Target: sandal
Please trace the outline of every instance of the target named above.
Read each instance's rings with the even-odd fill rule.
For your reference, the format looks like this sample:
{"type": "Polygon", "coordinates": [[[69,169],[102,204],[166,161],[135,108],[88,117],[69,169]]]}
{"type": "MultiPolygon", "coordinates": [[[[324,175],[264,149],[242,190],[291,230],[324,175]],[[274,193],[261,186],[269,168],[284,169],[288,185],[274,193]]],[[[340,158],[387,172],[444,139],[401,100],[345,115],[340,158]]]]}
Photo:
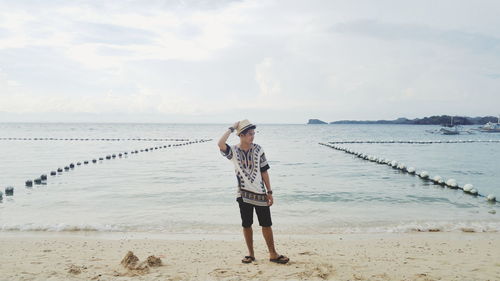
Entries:
{"type": "Polygon", "coordinates": [[[255,257],[249,256],[245,256],[243,260],[242,259],[242,263],[250,263],[254,261],[255,261],[255,257]]]}
{"type": "Polygon", "coordinates": [[[286,257],[282,255],[280,255],[275,259],[270,259],[271,262],[274,262],[280,264],[285,264],[289,262],[289,258],[286,257]]]}

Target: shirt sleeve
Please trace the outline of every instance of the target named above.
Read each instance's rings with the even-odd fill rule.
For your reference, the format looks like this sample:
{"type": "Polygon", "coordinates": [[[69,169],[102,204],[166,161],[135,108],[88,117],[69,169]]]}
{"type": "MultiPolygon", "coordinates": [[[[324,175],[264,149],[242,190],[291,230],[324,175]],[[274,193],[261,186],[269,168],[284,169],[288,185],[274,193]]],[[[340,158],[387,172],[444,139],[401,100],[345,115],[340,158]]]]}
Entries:
{"type": "Polygon", "coordinates": [[[270,167],[268,163],[264,152],[262,152],[262,153],[259,160],[260,171],[263,172],[264,172],[271,168],[270,167]]]}
{"type": "Polygon", "coordinates": [[[230,160],[233,158],[233,154],[232,149],[226,142],[226,148],[223,152],[222,150],[220,151],[223,156],[230,160]]]}

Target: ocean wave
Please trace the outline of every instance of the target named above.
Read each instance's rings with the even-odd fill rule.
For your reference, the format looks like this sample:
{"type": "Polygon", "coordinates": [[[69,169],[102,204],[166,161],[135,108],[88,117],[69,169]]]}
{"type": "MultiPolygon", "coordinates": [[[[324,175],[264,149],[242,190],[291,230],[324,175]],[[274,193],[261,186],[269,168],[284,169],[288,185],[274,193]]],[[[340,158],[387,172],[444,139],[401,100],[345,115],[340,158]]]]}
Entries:
{"type": "Polygon", "coordinates": [[[374,226],[366,226],[346,227],[330,229],[329,233],[355,234],[372,233],[404,233],[427,232],[500,232],[500,222],[490,222],[492,221],[484,222],[442,222],[413,222],[397,224],[374,226]]]}
{"type": "Polygon", "coordinates": [[[113,225],[95,225],[85,224],[75,225],[60,223],[58,224],[35,224],[13,225],[4,225],[0,226],[0,230],[5,232],[10,231],[29,231],[52,232],[116,232],[125,231],[126,229],[122,227],[113,225]]]}
{"type": "MultiPolygon", "coordinates": [[[[404,233],[427,232],[500,232],[500,222],[493,221],[475,222],[468,222],[464,221],[460,222],[441,221],[439,222],[408,222],[396,224],[392,223],[376,225],[345,225],[341,227],[328,227],[324,225],[311,225],[300,227],[286,224],[278,226],[274,231],[278,234],[297,234],[301,235],[316,234],[358,234],[381,233],[404,233]]],[[[156,225],[144,226],[146,225],[136,226],[110,225],[108,224],[97,225],[83,224],[75,225],[60,223],[49,225],[35,224],[13,225],[4,225],[0,226],[0,232],[13,232],[17,231],[26,232],[138,232],[184,234],[226,234],[235,233],[239,228],[227,225],[198,225],[196,226],[188,224],[175,227],[169,227],[156,225]]]]}

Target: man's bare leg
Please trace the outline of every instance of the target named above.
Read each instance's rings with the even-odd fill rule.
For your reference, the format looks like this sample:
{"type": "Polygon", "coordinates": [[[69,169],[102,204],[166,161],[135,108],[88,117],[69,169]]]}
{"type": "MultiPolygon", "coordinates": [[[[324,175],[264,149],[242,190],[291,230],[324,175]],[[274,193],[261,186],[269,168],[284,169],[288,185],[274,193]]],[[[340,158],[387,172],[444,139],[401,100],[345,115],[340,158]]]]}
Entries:
{"type": "Polygon", "coordinates": [[[262,227],[262,233],[267,245],[269,251],[270,257],[270,259],[274,259],[278,257],[278,255],[275,249],[274,242],[272,227],[262,227]]]}
{"type": "Polygon", "coordinates": [[[243,232],[245,240],[247,245],[249,256],[254,257],[255,257],[254,253],[253,242],[253,232],[252,227],[243,227],[243,232]]]}
{"type": "MultiPolygon", "coordinates": [[[[262,227],[262,230],[263,236],[265,240],[269,251],[270,259],[276,259],[280,256],[276,251],[274,244],[274,241],[272,227],[262,227]]],[[[284,256],[279,259],[285,263],[289,261],[289,258],[284,256]]]]}

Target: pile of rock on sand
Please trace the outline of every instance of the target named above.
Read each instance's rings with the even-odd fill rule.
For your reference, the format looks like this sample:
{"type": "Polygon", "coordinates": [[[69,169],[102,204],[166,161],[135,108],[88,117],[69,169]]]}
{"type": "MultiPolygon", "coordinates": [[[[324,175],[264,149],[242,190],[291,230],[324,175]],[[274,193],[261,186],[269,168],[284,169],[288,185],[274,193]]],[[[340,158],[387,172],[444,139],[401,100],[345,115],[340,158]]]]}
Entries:
{"type": "Polygon", "coordinates": [[[162,265],[162,262],[160,258],[154,256],[150,256],[144,261],[140,262],[139,258],[135,255],[134,255],[132,251],[128,251],[128,252],[122,260],[121,263],[128,271],[125,273],[117,273],[117,275],[131,276],[147,274],[150,267],[158,267],[162,265]]]}
{"type": "MultiPolygon", "coordinates": [[[[115,271],[113,276],[134,276],[143,275],[149,273],[149,269],[152,267],[157,267],[162,266],[162,262],[160,258],[152,255],[146,258],[146,260],[141,262],[137,256],[131,251],[129,251],[122,260],[121,265],[125,268],[126,272],[121,272],[115,271]]],[[[75,265],[71,265],[68,269],[68,273],[75,275],[82,273],[82,270],[88,269],[84,266],[80,267],[75,265]]],[[[97,280],[101,276],[100,273],[97,277],[92,278],[92,280],[97,280]]]]}

